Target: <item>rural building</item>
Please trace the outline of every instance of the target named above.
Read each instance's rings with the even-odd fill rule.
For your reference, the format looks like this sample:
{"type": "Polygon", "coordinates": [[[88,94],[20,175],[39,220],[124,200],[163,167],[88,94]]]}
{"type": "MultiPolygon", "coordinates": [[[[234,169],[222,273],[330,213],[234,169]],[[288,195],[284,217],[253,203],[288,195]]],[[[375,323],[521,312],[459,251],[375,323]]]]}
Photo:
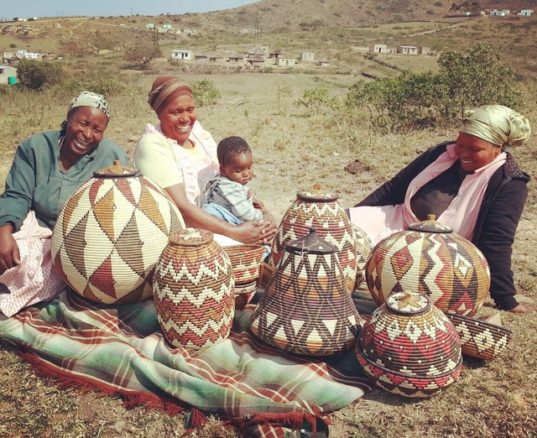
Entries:
{"type": "Polygon", "coordinates": [[[328,60],[324,59],[317,61],[317,65],[322,67],[326,67],[330,66],[330,62],[328,60]]]}
{"type": "Polygon", "coordinates": [[[215,62],[220,58],[217,55],[209,55],[209,62],[215,62]]]}
{"type": "Polygon", "coordinates": [[[0,65],[0,84],[12,84],[12,82],[16,80],[17,74],[17,69],[11,66],[7,65],[0,65]]]}
{"type": "Polygon", "coordinates": [[[206,54],[204,53],[194,54],[194,59],[200,61],[207,61],[209,58],[210,57],[206,54]]]}
{"type": "Polygon", "coordinates": [[[532,9],[523,9],[516,15],[523,16],[531,16],[534,12],[534,10],[532,9]]]}
{"type": "Polygon", "coordinates": [[[301,52],[299,55],[299,60],[303,62],[314,62],[314,52],[301,52]]]}
{"type": "Polygon", "coordinates": [[[387,45],[383,44],[376,44],[369,50],[373,53],[389,53],[389,49],[388,49],[387,45]]]}
{"type": "Polygon", "coordinates": [[[501,10],[493,9],[490,12],[490,16],[494,16],[503,17],[510,15],[510,10],[506,9],[501,10]]]}
{"type": "Polygon", "coordinates": [[[296,64],[297,60],[296,58],[291,58],[285,57],[280,54],[280,55],[276,60],[276,65],[282,67],[294,66],[296,64]]]}
{"type": "Polygon", "coordinates": [[[398,53],[406,55],[417,55],[418,53],[418,48],[415,46],[408,46],[404,45],[398,47],[397,52],[398,53]]]}
{"type": "Polygon", "coordinates": [[[259,69],[263,66],[265,62],[265,58],[263,56],[259,55],[252,55],[254,56],[249,56],[246,60],[247,64],[248,64],[255,69],[259,69]]]}
{"type": "Polygon", "coordinates": [[[174,49],[176,50],[172,50],[171,57],[172,60],[192,60],[193,58],[193,52],[190,50],[178,49],[174,49]]]}
{"type": "Polygon", "coordinates": [[[155,29],[155,24],[153,23],[146,23],[145,28],[148,29],[155,29]]]}
{"type": "Polygon", "coordinates": [[[419,46],[418,53],[421,55],[428,55],[432,54],[431,48],[430,47],[422,46],[420,48],[419,46]]]}
{"type": "Polygon", "coordinates": [[[261,56],[265,57],[269,56],[269,48],[266,46],[256,46],[248,52],[248,57],[255,56],[261,56]]]}
{"type": "Polygon", "coordinates": [[[269,54],[269,58],[274,59],[278,59],[281,55],[281,49],[272,49],[269,54]]]}
{"type": "Polygon", "coordinates": [[[230,55],[228,58],[228,62],[241,63],[244,61],[244,55],[240,54],[233,54],[235,55],[230,55]]]}

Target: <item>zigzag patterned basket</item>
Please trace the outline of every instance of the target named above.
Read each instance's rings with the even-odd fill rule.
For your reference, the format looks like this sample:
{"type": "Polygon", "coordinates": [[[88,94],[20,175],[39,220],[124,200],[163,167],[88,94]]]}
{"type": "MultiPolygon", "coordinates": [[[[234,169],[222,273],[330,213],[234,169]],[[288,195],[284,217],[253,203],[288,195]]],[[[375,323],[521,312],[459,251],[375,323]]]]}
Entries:
{"type": "Polygon", "coordinates": [[[173,233],[156,266],[153,284],[153,293],[158,322],[165,337],[173,346],[199,349],[212,345],[229,337],[234,315],[234,282],[231,263],[228,256],[213,239],[213,234],[208,231],[188,228],[173,233]]]}
{"type": "Polygon", "coordinates": [[[346,286],[350,293],[355,288],[355,284],[362,282],[362,275],[359,271],[358,260],[366,261],[367,254],[360,255],[360,251],[367,247],[363,242],[365,234],[358,236],[345,212],[337,201],[338,196],[327,193],[321,193],[299,192],[296,199],[286,212],[280,224],[271,249],[270,264],[275,267],[283,256],[286,243],[291,240],[297,240],[307,235],[313,227],[316,231],[318,236],[337,248],[339,261],[345,277],[346,286]],[[360,242],[357,245],[357,238],[360,242]]]}

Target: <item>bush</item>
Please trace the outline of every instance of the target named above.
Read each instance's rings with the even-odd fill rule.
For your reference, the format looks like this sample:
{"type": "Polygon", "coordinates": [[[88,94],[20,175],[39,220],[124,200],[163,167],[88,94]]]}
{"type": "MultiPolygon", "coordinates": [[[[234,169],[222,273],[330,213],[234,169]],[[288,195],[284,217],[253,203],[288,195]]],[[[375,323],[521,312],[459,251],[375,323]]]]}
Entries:
{"type": "Polygon", "coordinates": [[[42,61],[22,60],[17,67],[17,74],[20,85],[23,88],[34,90],[40,90],[60,83],[64,76],[62,68],[60,64],[56,63],[42,61]]]}
{"type": "Polygon", "coordinates": [[[312,89],[306,90],[303,94],[302,98],[295,103],[299,106],[303,106],[315,114],[319,114],[321,112],[326,112],[325,109],[334,109],[337,105],[337,99],[329,95],[328,88],[321,86],[312,89]]]}
{"type": "Polygon", "coordinates": [[[440,69],[438,73],[403,73],[395,78],[383,79],[367,83],[362,80],[351,87],[346,97],[345,106],[348,112],[358,111],[365,107],[370,110],[372,123],[377,127],[395,130],[406,130],[429,126],[450,126],[458,122],[468,108],[488,104],[501,104],[516,108],[519,103],[521,94],[516,88],[514,72],[508,67],[500,63],[499,58],[493,49],[485,45],[476,45],[467,53],[449,51],[442,54],[439,59],[440,69]]]}
{"type": "Polygon", "coordinates": [[[192,88],[195,102],[197,106],[201,106],[212,105],[216,103],[221,96],[221,94],[218,90],[213,82],[209,80],[204,79],[204,80],[197,81],[192,84],[192,88]]]}

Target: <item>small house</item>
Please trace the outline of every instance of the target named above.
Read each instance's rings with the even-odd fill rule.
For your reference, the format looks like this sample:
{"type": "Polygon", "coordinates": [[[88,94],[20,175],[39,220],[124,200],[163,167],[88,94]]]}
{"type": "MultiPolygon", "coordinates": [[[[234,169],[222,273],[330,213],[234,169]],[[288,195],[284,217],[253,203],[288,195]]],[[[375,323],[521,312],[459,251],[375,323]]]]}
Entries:
{"type": "Polygon", "coordinates": [[[531,16],[534,12],[534,10],[532,9],[523,9],[516,15],[523,16],[527,16],[525,17],[531,16]]]}
{"type": "Polygon", "coordinates": [[[194,59],[198,61],[207,61],[209,58],[210,57],[206,54],[204,53],[194,54],[194,59]]]}
{"type": "Polygon", "coordinates": [[[328,60],[324,59],[317,61],[316,65],[322,67],[326,67],[330,66],[330,62],[328,60]]]}
{"type": "Polygon", "coordinates": [[[263,56],[259,55],[253,55],[246,58],[247,65],[248,64],[255,69],[259,69],[263,66],[265,62],[265,58],[263,56]]]}
{"type": "Polygon", "coordinates": [[[411,46],[403,45],[398,47],[397,52],[398,53],[406,55],[417,55],[418,53],[418,48],[415,46],[411,46]]]}
{"type": "Polygon", "coordinates": [[[386,44],[375,44],[370,50],[370,52],[375,53],[390,53],[386,44]]]}
{"type": "Polygon", "coordinates": [[[248,57],[255,56],[260,56],[265,57],[269,56],[269,48],[266,46],[256,46],[252,49],[248,51],[248,57]]]}
{"type": "Polygon", "coordinates": [[[146,23],[145,26],[145,28],[151,30],[155,29],[155,24],[153,23],[146,23]]]}
{"type": "Polygon", "coordinates": [[[280,67],[286,67],[293,66],[297,63],[297,59],[295,58],[286,57],[280,54],[280,56],[276,59],[276,63],[275,64],[280,67]]]}
{"type": "Polygon", "coordinates": [[[274,49],[269,52],[269,58],[274,59],[278,59],[281,55],[281,49],[274,49]]]}
{"type": "Polygon", "coordinates": [[[419,46],[418,53],[421,55],[428,55],[432,54],[431,48],[426,46],[421,46],[420,48],[419,46]]]}
{"type": "Polygon", "coordinates": [[[228,57],[228,62],[241,63],[244,61],[244,55],[240,54],[233,54],[228,57]]]}
{"type": "Polygon", "coordinates": [[[314,62],[314,52],[301,52],[299,55],[299,60],[303,62],[314,62]]]}
{"type": "Polygon", "coordinates": [[[172,60],[192,60],[193,58],[193,52],[190,50],[178,49],[174,49],[176,50],[172,50],[171,57],[172,60]]]}

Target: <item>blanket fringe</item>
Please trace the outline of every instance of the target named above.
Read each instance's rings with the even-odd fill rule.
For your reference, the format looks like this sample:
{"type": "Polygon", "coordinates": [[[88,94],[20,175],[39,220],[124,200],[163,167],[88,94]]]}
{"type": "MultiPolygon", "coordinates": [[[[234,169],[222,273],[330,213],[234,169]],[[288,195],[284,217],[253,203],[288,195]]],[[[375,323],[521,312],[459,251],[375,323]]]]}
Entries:
{"type": "Polygon", "coordinates": [[[186,409],[179,402],[173,399],[168,399],[155,394],[138,392],[139,393],[125,392],[109,386],[97,380],[76,376],[50,364],[33,353],[31,350],[24,349],[20,346],[19,351],[15,350],[19,356],[30,364],[38,376],[53,379],[59,388],[64,389],[76,387],[81,393],[93,392],[103,396],[111,396],[120,397],[126,409],[131,409],[141,405],[157,410],[165,411],[168,415],[173,416],[181,413],[186,409]]]}

